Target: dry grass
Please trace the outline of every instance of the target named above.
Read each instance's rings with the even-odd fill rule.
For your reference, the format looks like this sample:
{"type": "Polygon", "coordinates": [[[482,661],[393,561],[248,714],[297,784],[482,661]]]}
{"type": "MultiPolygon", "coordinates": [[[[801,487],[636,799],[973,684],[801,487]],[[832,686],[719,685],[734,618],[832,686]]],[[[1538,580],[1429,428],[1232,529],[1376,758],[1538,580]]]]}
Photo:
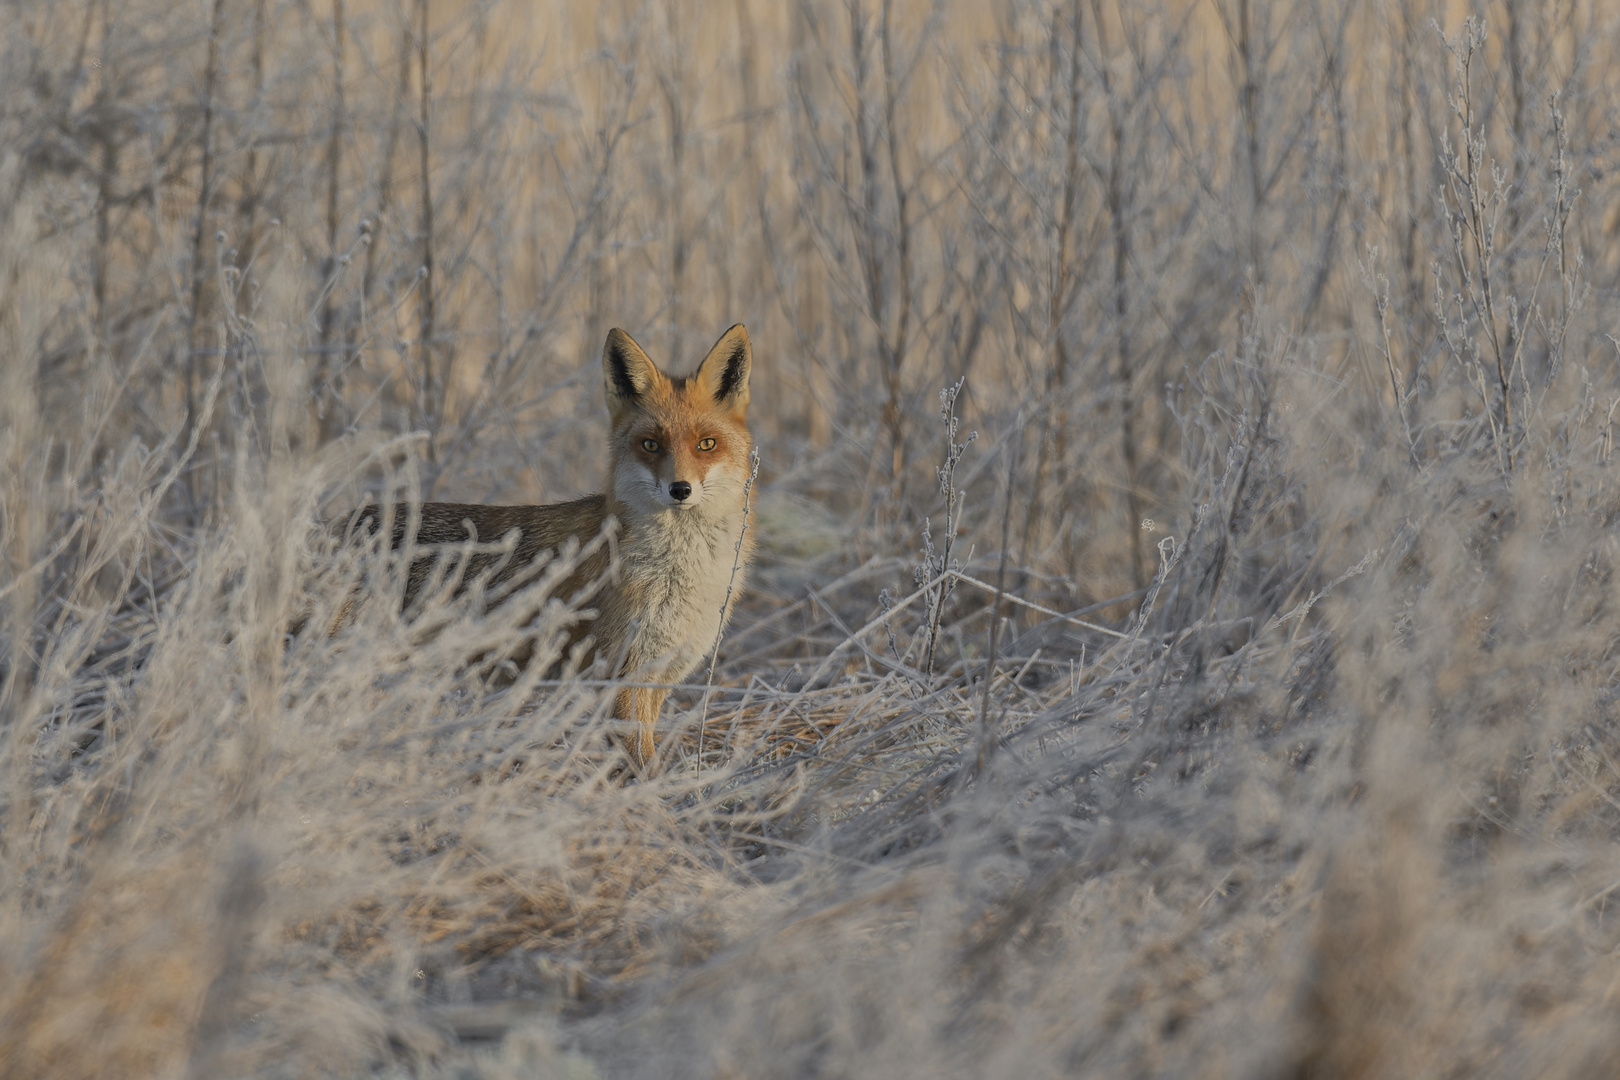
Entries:
{"type": "Polygon", "coordinates": [[[1499,1],[1476,11],[1418,0],[959,4],[553,5],[232,1],[192,5],[5,2],[0,64],[0,1076],[234,1076],[1581,1076],[1614,1074],[1620,788],[1615,423],[1620,414],[1620,116],[1613,12],[1592,0],[1499,1]],[[610,738],[609,683],[476,666],[523,634],[558,641],[568,605],[480,607],[477,590],[400,614],[401,561],[378,548],[336,551],[321,524],[361,497],[531,501],[573,497],[602,479],[596,352],[607,327],[624,324],[677,369],[738,318],[760,346],[751,421],[760,439],[759,560],[709,683],[676,688],[660,727],[663,772],[628,784],[610,738]],[[331,626],[361,581],[376,594],[333,636],[287,628],[331,626]]]}

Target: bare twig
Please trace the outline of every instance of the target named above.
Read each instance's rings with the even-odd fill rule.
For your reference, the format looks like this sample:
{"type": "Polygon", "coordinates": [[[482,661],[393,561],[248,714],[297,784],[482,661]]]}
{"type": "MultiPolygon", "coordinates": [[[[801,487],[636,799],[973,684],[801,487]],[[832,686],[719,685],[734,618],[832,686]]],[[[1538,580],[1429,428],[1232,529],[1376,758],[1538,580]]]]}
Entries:
{"type": "Polygon", "coordinates": [[[752,490],[757,478],[760,456],[756,446],[750,453],[750,473],[744,485],[742,519],[738,538],[734,546],[734,561],[728,579],[727,589],[720,610],[720,619],[715,638],[710,650],[710,658],[698,725],[698,752],[696,756],[697,768],[701,773],[702,761],[701,749],[711,691],[718,658],[718,652],[728,618],[737,577],[741,568],[743,547],[750,523],[752,490]]]}

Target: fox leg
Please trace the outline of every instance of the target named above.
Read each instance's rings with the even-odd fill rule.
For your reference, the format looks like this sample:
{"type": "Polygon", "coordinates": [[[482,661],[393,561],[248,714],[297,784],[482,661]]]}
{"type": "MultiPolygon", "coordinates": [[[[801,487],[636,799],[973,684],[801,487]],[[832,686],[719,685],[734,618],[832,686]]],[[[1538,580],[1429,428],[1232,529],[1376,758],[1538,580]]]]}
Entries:
{"type": "Polygon", "coordinates": [[[618,692],[615,700],[614,717],[621,720],[635,720],[638,725],[637,730],[626,736],[626,747],[636,772],[645,774],[651,767],[655,754],[654,728],[669,690],[660,688],[628,688],[618,692]]]}

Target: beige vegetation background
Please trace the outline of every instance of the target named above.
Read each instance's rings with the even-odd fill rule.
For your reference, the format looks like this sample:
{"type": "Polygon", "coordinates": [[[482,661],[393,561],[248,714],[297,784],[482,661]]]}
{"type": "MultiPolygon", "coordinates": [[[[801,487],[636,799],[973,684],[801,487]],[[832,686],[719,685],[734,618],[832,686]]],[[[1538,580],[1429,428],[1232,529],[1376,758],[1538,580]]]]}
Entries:
{"type": "Polygon", "coordinates": [[[607,3],[320,0],[3,0],[0,45],[0,1074],[9,1077],[1591,1076],[1620,1072],[1620,736],[1615,433],[1620,391],[1620,14],[1608,0],[1255,0],[607,3]],[[364,497],[553,502],[594,489],[604,476],[598,349],[616,324],[679,372],[734,320],[753,335],[759,562],[716,664],[665,709],[662,776],[621,784],[593,672],[546,685],[536,664],[505,686],[474,664],[521,629],[450,583],[419,612],[372,603],[338,636],[286,632],[366,587],[398,596],[400,565],[380,550],[332,551],[319,524],[364,497]]]}

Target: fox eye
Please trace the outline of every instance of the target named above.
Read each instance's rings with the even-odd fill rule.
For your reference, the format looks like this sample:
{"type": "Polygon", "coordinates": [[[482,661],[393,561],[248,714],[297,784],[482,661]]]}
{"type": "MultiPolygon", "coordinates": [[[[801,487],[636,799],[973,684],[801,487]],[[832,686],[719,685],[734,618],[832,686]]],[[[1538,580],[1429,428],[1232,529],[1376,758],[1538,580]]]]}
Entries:
{"type": "Polygon", "coordinates": [[[700,451],[710,451],[714,449],[716,445],[716,440],[712,437],[707,437],[696,443],[696,448],[700,451]]]}
{"type": "Polygon", "coordinates": [[[641,444],[642,448],[649,453],[657,453],[660,449],[660,445],[656,440],[650,439],[644,439],[641,444]]]}

